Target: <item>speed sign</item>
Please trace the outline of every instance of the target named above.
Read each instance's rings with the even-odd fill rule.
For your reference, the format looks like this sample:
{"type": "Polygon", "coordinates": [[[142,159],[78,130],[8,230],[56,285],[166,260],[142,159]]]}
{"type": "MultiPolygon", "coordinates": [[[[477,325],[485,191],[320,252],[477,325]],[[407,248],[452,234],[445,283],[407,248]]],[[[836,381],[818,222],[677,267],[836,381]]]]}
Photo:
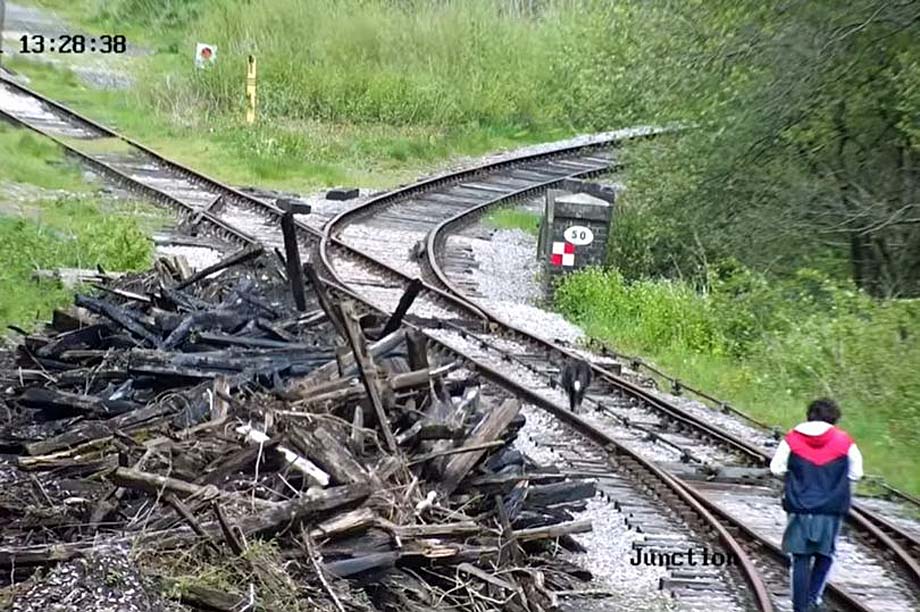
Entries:
{"type": "Polygon", "coordinates": [[[593,241],[594,237],[593,233],[589,227],[575,225],[567,228],[564,232],[564,237],[567,242],[577,245],[582,246],[590,244],[593,241]]]}

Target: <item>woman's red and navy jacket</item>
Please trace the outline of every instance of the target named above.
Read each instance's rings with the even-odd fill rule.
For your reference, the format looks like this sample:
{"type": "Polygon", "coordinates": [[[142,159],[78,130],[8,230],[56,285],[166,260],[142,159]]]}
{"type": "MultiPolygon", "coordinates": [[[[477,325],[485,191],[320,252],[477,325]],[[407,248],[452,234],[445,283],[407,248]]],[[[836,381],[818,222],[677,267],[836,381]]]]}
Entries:
{"type": "Polygon", "coordinates": [[[798,425],[785,436],[771,462],[771,469],[776,475],[786,474],[784,491],[783,508],[789,513],[844,515],[849,511],[851,496],[850,481],[859,479],[862,475],[862,457],[851,437],[843,430],[822,421],[812,421],[798,425]]]}

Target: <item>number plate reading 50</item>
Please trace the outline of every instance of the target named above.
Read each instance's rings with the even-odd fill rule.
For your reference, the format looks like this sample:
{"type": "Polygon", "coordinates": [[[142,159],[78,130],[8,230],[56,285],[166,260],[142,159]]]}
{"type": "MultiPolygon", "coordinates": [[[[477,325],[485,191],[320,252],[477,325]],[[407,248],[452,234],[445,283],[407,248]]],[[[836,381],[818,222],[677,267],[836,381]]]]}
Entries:
{"type": "Polygon", "coordinates": [[[588,227],[582,226],[570,226],[564,232],[564,237],[567,242],[577,245],[582,246],[590,244],[594,240],[593,232],[588,227]]]}

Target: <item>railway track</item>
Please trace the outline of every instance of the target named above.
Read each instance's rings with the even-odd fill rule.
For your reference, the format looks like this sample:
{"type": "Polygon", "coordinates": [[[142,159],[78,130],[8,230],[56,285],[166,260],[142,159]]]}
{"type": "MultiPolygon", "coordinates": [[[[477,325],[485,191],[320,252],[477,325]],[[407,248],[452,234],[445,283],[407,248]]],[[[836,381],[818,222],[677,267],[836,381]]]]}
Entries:
{"type": "MultiPolygon", "coordinates": [[[[426,185],[372,201],[339,215],[326,227],[330,237],[321,248],[327,269],[334,278],[389,311],[404,287],[390,270],[396,269],[405,277],[420,276],[432,282],[431,286],[459,297],[467,304],[467,311],[485,313],[493,331],[479,335],[477,342],[491,345],[502,362],[514,359],[530,367],[545,382],[553,382],[559,371],[554,366],[573,354],[511,324],[488,311],[485,305],[468,299],[442,269],[439,258],[450,230],[495,208],[532,197],[564,179],[594,175],[615,168],[616,160],[609,147],[616,139],[612,138],[607,152],[599,145],[569,149],[570,163],[562,164],[552,157],[540,156],[501,168],[477,169],[433,185],[426,185]],[[337,239],[364,253],[363,263],[332,239],[337,239]],[[421,244],[425,247],[413,249],[416,260],[392,246],[421,244]],[[390,271],[365,263],[371,259],[387,262],[390,271]]],[[[742,439],[620,377],[595,367],[595,382],[588,395],[607,421],[602,425],[622,440],[630,429],[674,449],[676,459],[723,465],[762,465],[769,459],[772,437],[760,431],[759,440],[742,439]],[[627,398],[628,408],[610,398],[627,398]]],[[[916,558],[918,540],[911,532],[857,504],[850,516],[852,533],[844,537],[841,547],[842,565],[849,563],[861,567],[860,575],[841,575],[835,591],[851,605],[880,610],[917,609],[920,574],[916,558]],[[897,558],[896,570],[887,560],[889,554],[897,558]],[[889,593],[887,598],[879,596],[879,588],[889,593]]],[[[773,516],[771,521],[761,521],[758,529],[745,531],[767,548],[773,546],[782,530],[782,521],[773,516]]],[[[747,509],[743,516],[768,515],[768,509],[739,493],[737,502],[747,509]]],[[[430,303],[422,307],[425,316],[450,319],[451,314],[430,303]]],[[[725,513],[725,519],[742,529],[746,526],[737,517],[725,513]]],[[[652,449],[646,449],[646,456],[654,456],[652,449]]]]}
{"type": "MultiPolygon", "coordinates": [[[[611,416],[612,422],[592,423],[568,412],[559,393],[551,388],[552,369],[534,370],[543,387],[527,386],[520,380],[521,372],[502,372],[496,367],[527,359],[536,362],[548,352],[557,358],[566,352],[543,340],[506,326],[471,302],[449,293],[449,282],[442,289],[428,284],[413,309],[416,320],[439,319],[438,325],[415,324],[444,350],[457,354],[495,383],[545,410],[566,427],[571,439],[596,445],[590,455],[604,459],[596,466],[627,480],[632,472],[632,485],[653,492],[645,497],[666,500],[682,518],[693,541],[724,547],[739,559],[734,574],[707,581],[701,577],[672,576],[669,584],[691,608],[692,592],[715,592],[713,585],[746,582],[752,599],[735,603],[743,608],[769,609],[786,601],[782,558],[766,552],[769,542],[760,534],[729,518],[716,519],[707,504],[716,511],[720,508],[698,491],[681,482],[642,455],[652,446],[699,454],[709,446],[729,444],[723,432],[698,426],[698,422],[625,380],[611,381],[610,396],[619,396],[630,406],[650,404],[691,435],[683,437],[699,441],[697,451],[686,448],[687,440],[650,444],[622,444],[603,427],[612,427],[614,421],[628,430],[640,431],[611,416]],[[621,466],[629,462],[633,472],[621,466]]],[[[375,230],[377,218],[397,232],[406,218],[416,221],[415,234],[462,214],[459,205],[421,224],[409,208],[398,209],[400,204],[438,202],[439,198],[416,198],[423,193],[451,192],[446,199],[461,197],[466,208],[488,205],[495,200],[534,194],[566,176],[590,174],[608,170],[615,161],[601,149],[611,146],[617,134],[590,143],[506,160],[473,171],[441,176],[374,200],[329,222],[326,234],[302,222],[298,226],[305,250],[318,250],[317,263],[322,263],[335,291],[363,301],[367,307],[391,312],[416,267],[400,268],[395,256],[382,262],[348,241],[361,242],[363,232],[375,230]],[[548,164],[552,171],[541,170],[540,164],[548,164]],[[502,171],[509,176],[493,180],[502,171]],[[577,161],[564,164],[563,156],[577,161]]],[[[273,247],[281,244],[276,222],[281,213],[277,206],[248,196],[171,161],[20,86],[5,80],[0,83],[0,112],[7,118],[47,135],[100,172],[172,208],[193,227],[231,243],[259,241],[273,247]],[[129,146],[110,153],[98,153],[106,147],[80,147],[81,142],[114,139],[129,146]]],[[[836,609],[908,609],[912,607],[875,608],[836,585],[829,591],[836,609]]],[[[733,449],[755,464],[759,460],[756,448],[743,444],[733,449]]],[[[423,276],[437,275],[429,260],[416,268],[423,276]]],[[[909,590],[901,603],[914,604],[909,590]]]]}
{"type": "MultiPolygon", "coordinates": [[[[487,307],[465,293],[462,274],[449,273],[445,253],[448,240],[495,208],[509,206],[533,197],[535,190],[521,190],[470,207],[440,221],[436,227],[429,228],[424,262],[428,276],[435,279],[436,284],[471,301],[484,310],[493,319],[502,319],[499,315],[489,312],[487,307]]],[[[881,541],[897,555],[909,581],[915,588],[920,587],[920,536],[916,523],[887,517],[870,508],[868,504],[857,501],[851,514],[851,524],[869,539],[881,541]]],[[[724,417],[709,411],[690,410],[673,405],[668,408],[681,412],[699,428],[712,434],[711,438],[734,450],[742,457],[752,457],[756,462],[767,463],[771,457],[775,439],[772,432],[765,427],[748,424],[740,425],[731,417],[724,417]],[[714,416],[718,422],[714,427],[711,422],[714,416]],[[725,431],[731,427],[735,432],[725,431]]],[[[611,387],[622,391],[624,382],[595,366],[595,375],[601,375],[592,391],[597,395],[609,394],[611,387]]],[[[547,343],[546,357],[552,357],[554,347],[547,343]]],[[[902,494],[901,496],[914,507],[917,502],[902,494]]],[[[583,177],[598,173],[592,170],[576,176],[583,177]]],[[[649,402],[648,406],[658,409],[662,405],[649,402]]],[[[669,403],[668,399],[658,396],[657,399],[669,403]]],[[[502,321],[503,325],[512,326],[506,321],[502,321]]]]}

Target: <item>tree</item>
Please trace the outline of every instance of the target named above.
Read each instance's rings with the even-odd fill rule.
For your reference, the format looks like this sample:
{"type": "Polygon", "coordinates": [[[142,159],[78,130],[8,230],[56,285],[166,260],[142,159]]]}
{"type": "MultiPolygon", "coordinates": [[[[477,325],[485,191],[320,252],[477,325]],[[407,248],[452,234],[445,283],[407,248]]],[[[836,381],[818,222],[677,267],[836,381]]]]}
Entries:
{"type": "MultiPolygon", "coordinates": [[[[673,15],[673,66],[685,66],[680,86],[662,94],[662,104],[684,109],[686,117],[700,128],[683,138],[664,158],[640,167],[636,203],[654,206],[682,230],[680,242],[713,254],[733,252],[749,264],[787,269],[816,261],[845,261],[854,283],[877,296],[920,296],[920,44],[920,2],[802,0],[767,6],[763,3],[717,0],[704,3],[667,3],[673,15]],[[661,185],[663,177],[679,184],[677,189],[661,185]]],[[[699,249],[684,248],[682,252],[700,254],[699,249]]]]}

